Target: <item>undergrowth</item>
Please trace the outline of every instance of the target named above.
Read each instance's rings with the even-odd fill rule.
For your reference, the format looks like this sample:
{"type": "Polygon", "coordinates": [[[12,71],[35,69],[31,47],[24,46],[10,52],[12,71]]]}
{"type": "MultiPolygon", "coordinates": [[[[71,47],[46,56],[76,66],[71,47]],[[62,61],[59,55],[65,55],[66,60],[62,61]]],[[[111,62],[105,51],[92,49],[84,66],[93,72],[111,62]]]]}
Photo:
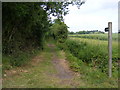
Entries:
{"type": "Polygon", "coordinates": [[[26,52],[20,51],[15,54],[17,55],[3,55],[2,60],[3,66],[2,67],[3,71],[6,70],[8,70],[12,68],[21,66],[27,64],[27,61],[28,63],[31,59],[33,57],[39,53],[41,51],[37,48],[29,51],[24,51],[26,52]]]}
{"type": "Polygon", "coordinates": [[[68,59],[70,63],[70,67],[75,71],[80,73],[81,74],[81,78],[85,80],[84,81],[90,84],[90,86],[88,86],[93,88],[93,87],[97,88],[95,87],[99,88],[98,87],[106,88],[110,88],[110,87],[114,88],[118,87],[118,83],[117,78],[113,77],[108,79],[108,75],[106,75],[106,74],[101,72],[99,69],[93,68],[89,66],[88,66],[81,60],[73,56],[70,52],[66,51],[64,52],[67,54],[65,54],[67,58],[67,61],[68,59]]]}

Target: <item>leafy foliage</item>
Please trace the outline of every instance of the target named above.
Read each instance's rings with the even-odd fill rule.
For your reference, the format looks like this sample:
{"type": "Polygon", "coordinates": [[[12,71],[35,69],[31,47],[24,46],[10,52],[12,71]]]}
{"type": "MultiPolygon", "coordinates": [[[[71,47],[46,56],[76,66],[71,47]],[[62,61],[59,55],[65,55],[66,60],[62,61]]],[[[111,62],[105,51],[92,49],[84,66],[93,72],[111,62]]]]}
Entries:
{"type": "Polygon", "coordinates": [[[3,3],[3,53],[10,54],[16,53],[17,51],[18,50],[25,49],[27,45],[27,48],[31,46],[32,47],[40,45],[42,47],[42,38],[48,27],[47,15],[45,11],[36,4],[34,3],[3,3]],[[9,16],[6,15],[9,13],[9,16]],[[44,25],[45,24],[47,25],[44,25]]]}
{"type": "Polygon", "coordinates": [[[69,30],[68,34],[75,34],[75,33],[71,31],[71,33],[69,30]]]}
{"type": "Polygon", "coordinates": [[[32,51],[37,48],[42,49],[43,47],[43,42],[46,31],[47,32],[49,25],[49,23],[46,11],[43,10],[42,7],[38,6],[40,5],[36,3],[3,3],[3,33],[2,31],[3,38],[2,43],[3,41],[3,50],[2,50],[4,55],[11,56],[12,58],[10,62],[11,65],[14,66],[19,66],[23,63],[27,61],[28,60],[24,58],[28,56],[26,53],[24,56],[21,56],[23,52],[27,52],[29,55],[28,51],[32,51]]]}
{"type": "Polygon", "coordinates": [[[56,19],[54,24],[50,27],[52,35],[54,38],[56,40],[61,43],[65,42],[65,41],[67,38],[68,30],[67,29],[67,25],[63,23],[65,22],[62,22],[58,19],[56,19]]]}
{"type": "MultiPolygon", "coordinates": [[[[3,55],[12,57],[14,59],[10,62],[12,66],[13,65],[20,66],[26,59],[18,57],[22,54],[22,52],[33,51],[37,48],[42,49],[43,49],[45,37],[49,34],[49,28],[51,20],[50,15],[56,16],[56,17],[62,21],[63,21],[63,15],[66,15],[68,12],[69,11],[67,7],[69,4],[78,5],[78,6],[82,5],[80,1],[79,2],[75,0],[76,1],[68,2],[30,2],[31,3],[25,2],[4,2],[2,5],[3,12],[2,15],[3,17],[2,21],[3,25],[2,40],[3,47],[2,48],[3,55]]],[[[60,33],[64,33],[64,32],[60,30],[65,29],[65,33],[67,32],[66,27],[67,26],[63,23],[60,24],[62,25],[58,27],[59,29],[57,35],[60,33]]],[[[64,39],[62,39],[67,37],[64,35],[62,36],[58,36],[60,42],[63,42],[64,39]]]]}

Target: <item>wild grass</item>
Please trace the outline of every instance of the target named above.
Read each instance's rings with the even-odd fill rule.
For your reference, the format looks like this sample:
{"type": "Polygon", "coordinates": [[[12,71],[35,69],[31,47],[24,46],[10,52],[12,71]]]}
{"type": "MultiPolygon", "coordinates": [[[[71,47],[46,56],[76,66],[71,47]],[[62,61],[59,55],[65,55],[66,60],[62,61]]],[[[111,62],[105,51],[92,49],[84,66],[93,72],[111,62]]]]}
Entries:
{"type": "MultiPolygon", "coordinates": [[[[24,69],[28,71],[27,73],[23,72],[18,72],[18,75],[13,75],[12,77],[8,76],[4,77],[5,79],[3,81],[3,88],[51,88],[56,87],[56,88],[58,87],[54,86],[56,82],[56,78],[55,80],[54,77],[48,78],[51,77],[46,74],[50,74],[50,75],[55,73],[56,72],[51,62],[51,58],[52,54],[50,53],[50,49],[48,48],[46,49],[45,47],[44,51],[38,53],[40,57],[44,57],[41,59],[40,60],[40,61],[36,63],[37,62],[29,61],[26,67],[19,67],[19,68],[24,70],[24,69]],[[37,64],[35,65],[30,65],[34,63],[35,63],[37,64]]],[[[16,70],[15,68],[14,70],[16,70]]]]}
{"type": "Polygon", "coordinates": [[[118,78],[114,77],[110,78],[109,79],[107,74],[106,76],[106,74],[101,72],[99,69],[91,67],[91,66],[86,65],[86,63],[85,63],[81,60],[74,56],[68,51],[64,52],[67,54],[65,54],[67,58],[67,60],[69,60],[71,67],[74,71],[79,72],[81,75],[80,74],[81,78],[81,79],[85,80],[83,81],[89,83],[86,85],[88,89],[89,88],[118,88],[118,78]]]}
{"type": "Polygon", "coordinates": [[[12,68],[21,66],[26,64],[30,61],[33,56],[37,55],[40,51],[37,47],[36,49],[30,50],[32,51],[28,51],[22,52],[24,51],[19,51],[19,55],[18,53],[15,55],[4,55],[3,53],[2,60],[3,66],[2,67],[3,71],[7,69],[8,70],[12,68]]]}

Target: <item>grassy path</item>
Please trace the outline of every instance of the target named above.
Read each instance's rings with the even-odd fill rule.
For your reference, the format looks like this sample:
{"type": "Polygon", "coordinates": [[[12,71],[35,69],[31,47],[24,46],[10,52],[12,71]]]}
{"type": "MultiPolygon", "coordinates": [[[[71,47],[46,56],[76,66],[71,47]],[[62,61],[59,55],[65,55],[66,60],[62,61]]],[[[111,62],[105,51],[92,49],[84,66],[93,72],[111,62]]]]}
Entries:
{"type": "Polygon", "coordinates": [[[5,71],[7,73],[4,75],[3,82],[3,88],[73,88],[86,87],[86,85],[81,79],[79,74],[72,71],[69,67],[69,63],[65,60],[66,58],[63,51],[61,51],[53,44],[48,44],[43,52],[41,52],[35,57],[26,65],[25,66],[16,68],[11,70],[5,71]]]}

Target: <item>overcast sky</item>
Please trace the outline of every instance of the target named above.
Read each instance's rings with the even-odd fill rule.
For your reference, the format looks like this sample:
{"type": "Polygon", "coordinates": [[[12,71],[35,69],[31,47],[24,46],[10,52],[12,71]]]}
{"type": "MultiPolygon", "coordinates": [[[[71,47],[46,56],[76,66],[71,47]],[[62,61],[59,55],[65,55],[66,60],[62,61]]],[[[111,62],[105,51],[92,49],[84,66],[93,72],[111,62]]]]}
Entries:
{"type": "Polygon", "coordinates": [[[71,31],[75,31],[74,32],[82,30],[95,30],[104,31],[104,28],[108,26],[108,22],[112,22],[113,26],[113,32],[118,32],[118,1],[120,0],[86,0],[86,3],[81,6],[79,10],[76,6],[69,6],[69,14],[68,14],[64,17],[65,21],[65,23],[66,23],[68,27],[71,27],[67,30],[71,31]]]}

